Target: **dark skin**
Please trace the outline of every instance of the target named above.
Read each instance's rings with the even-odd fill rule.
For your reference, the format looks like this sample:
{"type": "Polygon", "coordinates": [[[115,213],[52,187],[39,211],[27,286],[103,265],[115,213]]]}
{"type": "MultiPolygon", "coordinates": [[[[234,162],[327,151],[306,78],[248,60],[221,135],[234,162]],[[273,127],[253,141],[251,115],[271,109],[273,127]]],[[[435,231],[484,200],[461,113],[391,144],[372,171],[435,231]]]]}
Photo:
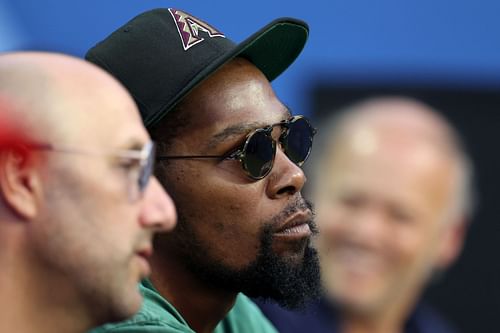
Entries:
{"type": "MultiPolygon", "coordinates": [[[[193,254],[186,245],[186,233],[180,228],[158,239],[152,262],[153,271],[151,279],[158,291],[173,305],[196,332],[211,332],[233,306],[238,292],[216,287],[201,279],[186,266],[186,259],[193,255],[202,258],[209,258],[235,270],[247,267],[256,257],[260,248],[259,236],[262,228],[266,222],[273,221],[272,228],[276,230],[289,220],[277,218],[288,205],[301,199],[300,192],[305,182],[303,171],[278,150],[271,174],[258,182],[247,177],[238,161],[230,160],[180,160],[170,161],[164,172],[160,169],[158,176],[176,204],[180,218],[187,224],[191,225],[194,236],[204,249],[203,253],[193,254]]],[[[289,111],[276,97],[267,79],[254,65],[243,59],[236,59],[224,66],[194,90],[184,101],[182,110],[190,121],[188,128],[175,138],[168,153],[174,155],[223,155],[240,145],[252,129],[276,123],[289,117],[289,111]]],[[[298,263],[302,259],[309,234],[291,239],[275,231],[273,235],[272,250],[277,254],[298,263]]],[[[294,216],[299,219],[310,218],[311,212],[303,209],[294,216]]]]}

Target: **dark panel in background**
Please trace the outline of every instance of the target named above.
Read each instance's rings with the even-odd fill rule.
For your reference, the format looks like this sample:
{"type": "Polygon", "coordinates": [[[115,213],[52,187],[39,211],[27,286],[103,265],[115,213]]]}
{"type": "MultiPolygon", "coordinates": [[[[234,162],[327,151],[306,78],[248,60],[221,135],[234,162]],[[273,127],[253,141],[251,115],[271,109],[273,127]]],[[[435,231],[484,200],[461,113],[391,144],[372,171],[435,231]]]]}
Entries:
{"type": "Polygon", "coordinates": [[[500,90],[456,89],[434,88],[414,86],[383,86],[377,85],[349,87],[322,83],[315,86],[312,90],[312,109],[316,124],[320,124],[319,119],[363,98],[385,95],[394,95],[414,97],[441,111],[444,115],[460,132],[475,166],[476,184],[479,195],[479,204],[468,233],[464,251],[456,264],[441,279],[430,286],[425,295],[426,299],[463,332],[497,332],[500,307],[500,259],[500,215],[500,130],[500,90]]]}

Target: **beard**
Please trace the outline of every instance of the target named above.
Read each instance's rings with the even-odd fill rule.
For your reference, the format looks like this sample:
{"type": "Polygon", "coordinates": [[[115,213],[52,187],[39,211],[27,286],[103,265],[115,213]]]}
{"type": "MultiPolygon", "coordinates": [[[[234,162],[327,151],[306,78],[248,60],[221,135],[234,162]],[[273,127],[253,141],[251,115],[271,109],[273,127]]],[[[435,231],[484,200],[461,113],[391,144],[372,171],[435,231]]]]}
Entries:
{"type": "MultiPolygon", "coordinates": [[[[275,254],[272,248],[274,229],[277,221],[281,221],[301,209],[308,208],[312,210],[312,205],[303,199],[286,208],[278,217],[264,223],[259,233],[259,250],[255,259],[245,267],[238,269],[231,268],[211,256],[202,242],[198,241],[191,225],[179,215],[177,230],[182,234],[185,248],[190,250],[184,255],[186,267],[206,284],[216,289],[221,289],[237,293],[242,292],[248,296],[265,300],[271,300],[288,309],[301,309],[309,302],[318,298],[321,293],[320,268],[318,254],[312,246],[310,237],[303,240],[300,248],[303,253],[302,259],[298,260],[275,254]]],[[[307,222],[313,234],[317,234],[318,230],[313,220],[307,222]]]]}

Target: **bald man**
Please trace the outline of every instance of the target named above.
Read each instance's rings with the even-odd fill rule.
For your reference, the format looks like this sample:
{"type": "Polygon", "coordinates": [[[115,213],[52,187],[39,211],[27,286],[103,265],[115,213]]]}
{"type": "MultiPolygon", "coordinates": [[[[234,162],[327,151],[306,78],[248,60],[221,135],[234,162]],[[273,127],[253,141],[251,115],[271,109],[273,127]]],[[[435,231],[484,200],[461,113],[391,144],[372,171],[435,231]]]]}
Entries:
{"type": "Polygon", "coordinates": [[[0,310],[0,332],[82,332],[104,322],[121,320],[133,315],[140,307],[142,299],[137,288],[138,281],[150,273],[146,259],[152,254],[152,233],[172,229],[175,223],[175,211],[172,202],[154,178],[150,179],[153,147],[133,101],[124,88],[110,76],[91,64],[67,56],[44,53],[13,53],[0,55],[0,110],[3,114],[3,128],[17,129],[12,136],[4,135],[0,146],[0,310]]]}
{"type": "Polygon", "coordinates": [[[457,257],[462,247],[466,222],[471,212],[471,169],[469,161],[455,132],[445,120],[426,105],[410,99],[389,97],[368,100],[353,106],[323,129],[315,154],[313,195],[316,203],[320,234],[317,245],[321,263],[323,284],[326,294],[320,303],[312,305],[307,315],[286,312],[272,305],[263,305],[264,310],[281,332],[331,332],[354,333],[441,333],[454,331],[437,314],[418,301],[422,292],[434,273],[445,270],[457,257]]]}

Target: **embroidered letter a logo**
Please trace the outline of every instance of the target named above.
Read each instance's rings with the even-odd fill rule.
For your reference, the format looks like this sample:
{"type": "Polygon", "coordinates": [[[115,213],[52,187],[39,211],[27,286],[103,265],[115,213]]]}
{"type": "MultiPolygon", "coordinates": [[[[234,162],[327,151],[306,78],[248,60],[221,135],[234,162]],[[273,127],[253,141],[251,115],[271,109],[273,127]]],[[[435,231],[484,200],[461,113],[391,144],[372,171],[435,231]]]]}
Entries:
{"type": "Polygon", "coordinates": [[[178,31],[182,41],[183,47],[185,51],[191,47],[203,41],[205,39],[199,35],[199,29],[207,33],[209,37],[221,37],[225,38],[225,35],[220,32],[212,26],[205,22],[183,11],[170,8],[168,9],[172,16],[175,22],[178,31]]]}

